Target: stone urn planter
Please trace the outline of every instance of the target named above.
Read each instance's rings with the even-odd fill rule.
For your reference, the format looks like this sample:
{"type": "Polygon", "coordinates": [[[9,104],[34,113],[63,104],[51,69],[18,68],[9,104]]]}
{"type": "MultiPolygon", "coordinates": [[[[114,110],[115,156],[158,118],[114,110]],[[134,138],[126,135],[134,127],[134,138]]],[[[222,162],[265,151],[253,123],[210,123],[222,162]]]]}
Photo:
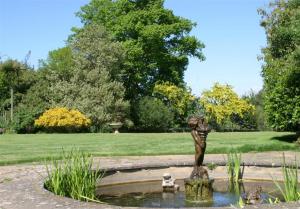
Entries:
{"type": "Polygon", "coordinates": [[[118,129],[122,127],[123,123],[119,122],[112,122],[114,123],[110,123],[109,125],[113,130],[114,133],[117,134],[120,132],[117,130],[120,130],[118,129]]]}

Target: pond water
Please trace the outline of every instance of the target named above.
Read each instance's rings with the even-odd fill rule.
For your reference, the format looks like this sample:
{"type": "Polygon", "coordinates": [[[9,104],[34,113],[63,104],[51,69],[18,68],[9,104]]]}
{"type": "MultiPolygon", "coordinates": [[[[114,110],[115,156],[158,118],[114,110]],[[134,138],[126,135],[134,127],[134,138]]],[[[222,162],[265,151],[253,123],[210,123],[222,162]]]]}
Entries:
{"type": "Polygon", "coordinates": [[[220,207],[233,205],[237,205],[240,198],[241,193],[252,191],[255,191],[258,186],[262,186],[263,190],[262,194],[263,203],[269,203],[268,199],[273,196],[280,197],[278,193],[273,193],[276,191],[273,182],[265,181],[254,182],[254,181],[245,182],[237,187],[230,187],[227,181],[221,180],[214,181],[214,186],[213,201],[207,202],[194,202],[186,200],[184,190],[183,180],[177,180],[176,183],[180,185],[180,191],[173,193],[163,193],[161,187],[161,181],[157,181],[133,183],[106,186],[102,186],[97,189],[97,192],[100,200],[112,205],[134,207],[146,207],[163,208],[198,207],[220,207]]]}

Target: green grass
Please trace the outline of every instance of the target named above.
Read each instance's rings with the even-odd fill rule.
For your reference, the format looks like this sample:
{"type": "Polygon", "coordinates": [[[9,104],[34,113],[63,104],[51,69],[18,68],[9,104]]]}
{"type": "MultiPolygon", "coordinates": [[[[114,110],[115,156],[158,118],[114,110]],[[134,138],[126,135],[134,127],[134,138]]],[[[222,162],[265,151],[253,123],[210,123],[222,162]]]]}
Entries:
{"type": "MultiPolygon", "coordinates": [[[[16,135],[12,134],[0,135],[0,165],[40,161],[52,158],[59,158],[59,154],[63,147],[66,151],[78,146],[82,151],[87,151],[95,156],[155,155],[180,154],[194,154],[194,148],[193,140],[190,133],[154,133],[150,134],[142,133],[122,133],[118,135],[110,134],[46,134],[24,135],[16,135]]],[[[276,132],[229,132],[225,133],[209,133],[207,140],[207,153],[227,153],[233,148],[242,153],[254,151],[258,152],[275,150],[279,151],[284,150],[296,150],[300,149],[294,143],[290,143],[290,139],[294,137],[293,133],[283,132],[280,133],[276,132]]]]}

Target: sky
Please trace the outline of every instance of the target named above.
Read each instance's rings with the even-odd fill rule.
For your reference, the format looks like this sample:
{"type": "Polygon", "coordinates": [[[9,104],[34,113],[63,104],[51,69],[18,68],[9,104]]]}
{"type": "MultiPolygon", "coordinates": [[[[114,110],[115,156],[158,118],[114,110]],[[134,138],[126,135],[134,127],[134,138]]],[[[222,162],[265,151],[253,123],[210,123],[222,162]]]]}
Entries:
{"type": "MultiPolygon", "coordinates": [[[[232,85],[234,89],[240,96],[249,93],[251,89],[257,92],[262,88],[263,83],[260,75],[261,71],[261,63],[256,59],[261,53],[261,48],[266,45],[266,38],[263,28],[259,26],[260,18],[257,12],[258,8],[267,6],[269,0],[165,0],[165,7],[174,11],[174,14],[190,19],[198,25],[190,32],[206,45],[205,49],[203,50],[206,60],[201,62],[194,58],[190,58],[188,67],[185,76],[185,81],[195,95],[199,96],[203,90],[210,89],[215,82],[232,85]]],[[[89,0],[0,0],[0,56],[2,60],[9,58],[17,59],[22,61],[30,50],[31,54],[28,62],[37,68],[39,59],[46,59],[49,51],[65,46],[65,41],[71,33],[71,27],[81,27],[80,19],[75,14],[81,7],[89,2],[89,0]]]]}

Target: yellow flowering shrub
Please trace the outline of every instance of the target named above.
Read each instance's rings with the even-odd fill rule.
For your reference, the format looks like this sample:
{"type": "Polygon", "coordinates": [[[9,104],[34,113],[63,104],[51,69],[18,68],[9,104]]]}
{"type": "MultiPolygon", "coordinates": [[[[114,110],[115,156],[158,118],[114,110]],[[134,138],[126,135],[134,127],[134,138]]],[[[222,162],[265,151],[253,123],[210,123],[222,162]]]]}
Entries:
{"type": "Polygon", "coordinates": [[[82,131],[88,128],[91,124],[91,120],[89,119],[83,114],[77,110],[57,107],[59,108],[53,108],[46,111],[37,119],[35,121],[34,125],[37,127],[41,128],[46,131],[51,132],[75,132],[82,131]]]}

